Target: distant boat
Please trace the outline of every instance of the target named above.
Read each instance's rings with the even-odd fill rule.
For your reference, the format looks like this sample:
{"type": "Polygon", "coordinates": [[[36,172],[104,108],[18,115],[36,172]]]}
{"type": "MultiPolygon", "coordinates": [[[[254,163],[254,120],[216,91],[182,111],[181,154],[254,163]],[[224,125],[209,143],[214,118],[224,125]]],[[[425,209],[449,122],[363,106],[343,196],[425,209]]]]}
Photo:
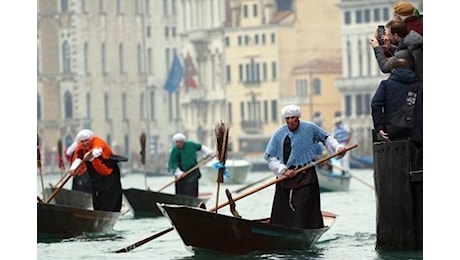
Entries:
{"type": "Polygon", "coordinates": [[[210,251],[220,253],[240,255],[248,254],[252,252],[269,252],[285,250],[308,250],[313,246],[326,231],[328,231],[335,221],[336,215],[328,212],[323,212],[324,227],[316,229],[308,229],[289,227],[269,223],[269,219],[251,220],[229,216],[212,212],[199,208],[194,208],[186,206],[158,204],[164,215],[168,218],[187,248],[197,253],[210,251]]]}
{"type": "MultiPolygon", "coordinates": [[[[224,183],[229,184],[242,184],[246,182],[247,176],[250,171],[251,171],[252,165],[248,160],[240,159],[227,159],[225,165],[226,168],[229,173],[230,177],[229,179],[224,178],[224,183]]],[[[214,160],[200,167],[200,171],[202,175],[203,180],[207,181],[209,183],[216,183],[218,171],[213,165],[219,161],[214,160]]]]}
{"type": "Polygon", "coordinates": [[[340,191],[349,191],[351,175],[347,172],[343,173],[332,165],[340,166],[340,162],[336,158],[332,158],[330,167],[327,170],[327,164],[318,165],[316,168],[318,179],[320,190],[321,192],[340,191]]]}
{"type": "Polygon", "coordinates": [[[161,203],[197,206],[201,203],[206,203],[209,199],[211,197],[211,193],[200,193],[199,197],[195,197],[183,195],[178,195],[134,188],[127,189],[123,189],[123,193],[125,197],[129,204],[131,211],[133,214],[134,218],[141,218],[162,217],[163,215],[156,205],[157,202],[161,203]]]}
{"type": "Polygon", "coordinates": [[[90,210],[60,205],[43,203],[39,202],[37,205],[37,242],[48,241],[58,241],[64,239],[88,235],[95,236],[102,236],[114,233],[113,227],[117,222],[120,216],[121,212],[115,212],[94,210],[90,210]]]}

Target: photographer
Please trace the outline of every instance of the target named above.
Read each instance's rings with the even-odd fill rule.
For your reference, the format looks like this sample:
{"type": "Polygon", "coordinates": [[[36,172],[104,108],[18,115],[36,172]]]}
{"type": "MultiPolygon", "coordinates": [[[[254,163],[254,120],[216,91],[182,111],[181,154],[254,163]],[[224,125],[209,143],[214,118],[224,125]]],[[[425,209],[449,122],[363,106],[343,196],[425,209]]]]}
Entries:
{"type": "Polygon", "coordinates": [[[409,63],[409,67],[416,72],[414,59],[409,48],[413,48],[416,46],[422,46],[423,42],[423,37],[414,30],[408,31],[404,22],[402,21],[392,20],[386,24],[385,35],[380,36],[384,41],[384,46],[380,45],[377,39],[379,37],[376,29],[376,35],[370,40],[370,44],[374,51],[380,70],[384,73],[390,73],[392,60],[396,58],[400,58],[404,59],[409,63]],[[390,55],[390,57],[386,57],[383,47],[387,48],[390,55]]]}

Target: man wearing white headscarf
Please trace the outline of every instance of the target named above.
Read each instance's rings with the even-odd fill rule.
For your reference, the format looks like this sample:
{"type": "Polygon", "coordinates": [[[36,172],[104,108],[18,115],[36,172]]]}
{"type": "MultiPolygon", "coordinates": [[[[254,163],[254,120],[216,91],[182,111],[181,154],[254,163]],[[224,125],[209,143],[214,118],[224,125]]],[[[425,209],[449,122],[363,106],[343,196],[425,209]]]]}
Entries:
{"type": "Polygon", "coordinates": [[[72,176],[84,174],[87,170],[91,180],[91,184],[94,210],[110,211],[119,212],[122,205],[122,190],[120,178],[120,170],[118,164],[118,160],[114,159],[113,153],[110,147],[102,138],[95,136],[91,130],[87,129],[83,129],[77,134],[76,139],[77,144],[73,156],[73,160],[69,172],[72,176]]]}
{"type": "Polygon", "coordinates": [[[172,138],[175,144],[170,153],[168,163],[168,170],[174,173],[176,178],[181,178],[180,180],[175,182],[175,186],[176,194],[186,195],[196,197],[198,196],[198,180],[202,177],[198,167],[190,173],[186,173],[198,164],[197,159],[197,152],[201,152],[206,158],[213,154],[212,150],[206,146],[186,139],[185,135],[181,133],[177,133],[172,138]]]}
{"type": "Polygon", "coordinates": [[[272,208],[270,223],[294,227],[315,229],[324,227],[320,203],[320,190],[316,171],[314,167],[296,174],[296,170],[306,165],[315,161],[316,157],[315,145],[321,142],[327,149],[329,153],[340,153],[341,158],[346,152],[346,148],[342,145],[338,144],[337,140],[316,124],[308,121],[300,121],[301,112],[299,107],[295,105],[288,105],[282,109],[281,115],[285,121],[283,125],[277,129],[268,142],[264,155],[269,167],[277,177],[284,175],[288,176],[288,178],[276,184],[276,188],[272,208]]]}

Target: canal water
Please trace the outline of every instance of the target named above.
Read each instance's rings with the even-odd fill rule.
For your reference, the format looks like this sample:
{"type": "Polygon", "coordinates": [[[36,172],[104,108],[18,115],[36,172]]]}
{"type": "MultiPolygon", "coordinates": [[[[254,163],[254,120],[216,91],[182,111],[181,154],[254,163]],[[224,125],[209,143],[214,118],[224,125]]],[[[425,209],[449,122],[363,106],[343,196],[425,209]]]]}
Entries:
{"type": "MultiPolygon", "coordinates": [[[[369,169],[353,169],[352,173],[356,178],[351,179],[350,190],[346,192],[335,192],[321,193],[321,204],[323,210],[332,212],[338,215],[335,223],[330,230],[324,234],[311,250],[298,252],[268,253],[243,256],[228,256],[212,254],[195,256],[193,252],[187,250],[179,236],[174,230],[143,245],[129,252],[116,254],[115,251],[139,241],[169,227],[170,223],[164,218],[134,219],[130,212],[123,215],[114,228],[114,234],[108,237],[68,239],[60,242],[48,243],[36,243],[36,253],[37,259],[86,259],[180,259],[367,259],[423,259],[423,252],[379,252],[375,250],[376,236],[376,213],[375,194],[372,188],[362,183],[362,181],[373,186],[373,171],[369,169]]],[[[274,191],[274,185],[236,201],[236,209],[243,218],[253,219],[269,217],[274,191]]],[[[216,199],[219,204],[226,201],[225,188],[234,191],[246,184],[231,185],[227,184],[221,184],[219,196],[215,196],[217,189],[217,184],[201,181],[200,186],[200,192],[213,192],[211,198],[206,204],[208,209],[216,206],[216,199]]],[[[122,177],[123,189],[132,187],[145,189],[145,180],[143,174],[128,174],[122,177]]],[[[172,181],[172,176],[162,176],[160,177],[147,177],[147,186],[156,191],[172,181]]],[[[246,183],[251,183],[268,176],[270,172],[251,172],[248,176],[246,183]]],[[[55,184],[60,178],[60,174],[50,174],[44,176],[44,182],[46,186],[50,183],[55,184]]],[[[41,194],[41,178],[37,175],[37,195],[41,194]]],[[[218,210],[222,214],[231,215],[230,210],[226,207],[218,210]]],[[[161,192],[174,193],[174,184],[161,192]]],[[[64,186],[70,189],[71,185],[70,181],[64,186]]],[[[260,184],[243,191],[246,192],[260,185],[260,184]]],[[[35,237],[31,230],[30,235],[35,237]]]]}

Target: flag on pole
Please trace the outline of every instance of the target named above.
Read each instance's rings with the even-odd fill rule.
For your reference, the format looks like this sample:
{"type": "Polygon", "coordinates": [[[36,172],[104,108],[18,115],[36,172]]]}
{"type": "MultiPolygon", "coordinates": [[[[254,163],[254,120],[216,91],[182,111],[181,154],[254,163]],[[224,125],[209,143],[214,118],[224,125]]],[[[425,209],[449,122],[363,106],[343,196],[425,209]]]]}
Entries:
{"type": "Polygon", "coordinates": [[[164,86],[164,89],[170,94],[176,91],[179,87],[179,86],[184,74],[184,69],[181,63],[177,54],[178,53],[174,53],[173,61],[170,69],[168,73],[167,79],[164,86]]]}
{"type": "Polygon", "coordinates": [[[193,63],[192,57],[191,57],[190,53],[187,53],[187,56],[185,60],[185,68],[184,85],[187,89],[190,88],[197,88],[197,85],[195,77],[196,77],[197,71],[193,63]]]}

